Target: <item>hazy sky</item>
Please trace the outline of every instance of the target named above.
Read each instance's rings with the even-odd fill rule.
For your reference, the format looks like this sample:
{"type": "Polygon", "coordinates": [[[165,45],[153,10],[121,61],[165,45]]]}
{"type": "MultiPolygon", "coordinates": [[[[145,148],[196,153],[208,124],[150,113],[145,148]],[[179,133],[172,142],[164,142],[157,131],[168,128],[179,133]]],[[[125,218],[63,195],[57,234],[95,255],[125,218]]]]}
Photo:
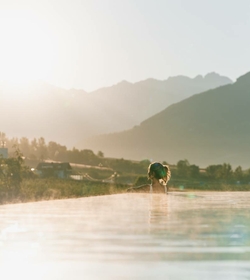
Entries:
{"type": "Polygon", "coordinates": [[[72,0],[0,0],[0,80],[19,82],[40,79],[64,88],[79,88],[91,91],[104,86],[109,86],[124,80],[134,82],[152,77],[161,80],[166,79],[170,76],[185,75],[192,77],[214,71],[220,74],[235,79],[250,70],[250,54],[249,50],[250,42],[250,0],[244,0],[72,0]]]}

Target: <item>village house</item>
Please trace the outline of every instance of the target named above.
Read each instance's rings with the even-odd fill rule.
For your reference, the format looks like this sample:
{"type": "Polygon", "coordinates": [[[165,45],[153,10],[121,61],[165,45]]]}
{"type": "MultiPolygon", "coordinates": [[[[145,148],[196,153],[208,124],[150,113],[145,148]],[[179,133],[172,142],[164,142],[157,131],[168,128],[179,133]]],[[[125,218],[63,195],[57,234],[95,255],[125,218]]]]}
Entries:
{"type": "Polygon", "coordinates": [[[72,172],[72,168],[70,164],[67,162],[63,162],[59,163],[55,162],[41,162],[37,165],[36,172],[40,177],[53,177],[65,179],[65,178],[69,178],[72,172]]]}

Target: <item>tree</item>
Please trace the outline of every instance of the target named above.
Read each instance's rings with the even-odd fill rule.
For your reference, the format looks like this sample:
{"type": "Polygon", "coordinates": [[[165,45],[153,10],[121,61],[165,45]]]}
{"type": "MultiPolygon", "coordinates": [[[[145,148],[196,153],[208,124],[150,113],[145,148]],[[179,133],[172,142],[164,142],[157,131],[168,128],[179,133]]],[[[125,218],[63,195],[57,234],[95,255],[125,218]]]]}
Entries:
{"type": "Polygon", "coordinates": [[[184,178],[187,178],[188,177],[189,169],[190,164],[189,164],[188,160],[184,159],[186,160],[182,160],[178,161],[177,166],[177,176],[184,178]]]}
{"type": "Polygon", "coordinates": [[[8,191],[11,196],[14,196],[18,194],[20,190],[20,185],[23,177],[28,174],[29,170],[24,164],[24,161],[23,156],[18,147],[14,145],[15,153],[14,151],[15,156],[5,159],[1,159],[0,170],[0,182],[8,191]]]}
{"type": "Polygon", "coordinates": [[[138,186],[149,184],[149,178],[148,180],[147,176],[138,176],[135,181],[135,184],[133,185],[138,186]]]}
{"type": "Polygon", "coordinates": [[[45,141],[46,140],[42,137],[41,136],[38,140],[37,150],[39,159],[43,160],[47,158],[47,147],[45,141]]]}
{"type": "Polygon", "coordinates": [[[224,163],[218,171],[218,178],[223,180],[226,181],[226,182],[231,180],[232,178],[233,172],[232,168],[230,164],[224,163]]]}
{"type": "Polygon", "coordinates": [[[232,178],[233,172],[232,168],[230,164],[225,163],[222,165],[212,165],[207,167],[206,169],[207,177],[211,179],[215,179],[222,180],[226,182],[230,181],[232,178]]]}
{"type": "Polygon", "coordinates": [[[3,132],[0,132],[0,144],[1,146],[7,143],[5,143],[6,136],[7,135],[3,132]]]}
{"type": "Polygon", "coordinates": [[[234,175],[235,180],[238,181],[242,181],[244,176],[243,171],[241,166],[238,166],[235,170],[233,175],[234,175]]]}
{"type": "Polygon", "coordinates": [[[20,150],[24,156],[25,155],[26,157],[30,156],[30,144],[28,138],[24,137],[22,137],[19,141],[19,146],[20,150]]]}
{"type": "Polygon", "coordinates": [[[33,158],[37,158],[38,143],[37,142],[36,138],[35,138],[31,141],[31,145],[30,152],[33,158]]]}
{"type": "Polygon", "coordinates": [[[140,160],[139,164],[142,168],[144,170],[145,168],[145,172],[146,171],[151,163],[150,160],[146,159],[141,161],[140,160]]]}
{"type": "Polygon", "coordinates": [[[206,170],[206,174],[209,179],[214,180],[218,179],[219,177],[219,172],[222,167],[222,165],[211,165],[207,167],[206,170]]]}
{"type": "Polygon", "coordinates": [[[104,153],[102,151],[98,151],[97,156],[101,158],[104,158],[104,153]]]}
{"type": "Polygon", "coordinates": [[[59,152],[59,146],[56,142],[50,141],[48,144],[47,148],[48,156],[51,159],[56,160],[56,158],[59,152]]]}
{"type": "Polygon", "coordinates": [[[98,164],[99,160],[97,156],[95,155],[93,151],[88,149],[85,149],[80,151],[81,157],[83,161],[83,163],[90,164],[90,165],[97,164],[98,164]]]}
{"type": "Polygon", "coordinates": [[[190,164],[188,173],[190,178],[199,178],[200,174],[199,166],[195,165],[191,165],[190,164]]]}
{"type": "Polygon", "coordinates": [[[58,146],[57,145],[57,150],[55,154],[55,160],[64,161],[68,161],[68,152],[67,147],[59,144],[57,144],[58,146]]]}
{"type": "Polygon", "coordinates": [[[250,169],[247,169],[244,175],[245,182],[246,181],[250,183],[250,169]]]}

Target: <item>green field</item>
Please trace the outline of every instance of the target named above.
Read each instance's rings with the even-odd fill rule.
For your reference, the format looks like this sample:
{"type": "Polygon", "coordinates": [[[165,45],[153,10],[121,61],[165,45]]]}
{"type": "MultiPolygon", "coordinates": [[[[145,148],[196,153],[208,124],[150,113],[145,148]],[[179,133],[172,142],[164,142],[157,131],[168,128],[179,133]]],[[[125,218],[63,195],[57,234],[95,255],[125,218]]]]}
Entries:
{"type": "MultiPolygon", "coordinates": [[[[4,185],[0,185],[0,204],[13,203],[19,203],[44,200],[75,198],[92,196],[107,195],[125,193],[130,186],[126,184],[116,183],[109,183],[85,181],[78,181],[70,179],[40,178],[35,178],[31,179],[23,179],[19,187],[11,187],[4,185]]],[[[181,191],[185,192],[196,191],[250,191],[250,185],[246,184],[242,185],[218,184],[202,184],[199,182],[193,182],[182,180],[173,180],[169,184],[169,191],[181,191]]]]}

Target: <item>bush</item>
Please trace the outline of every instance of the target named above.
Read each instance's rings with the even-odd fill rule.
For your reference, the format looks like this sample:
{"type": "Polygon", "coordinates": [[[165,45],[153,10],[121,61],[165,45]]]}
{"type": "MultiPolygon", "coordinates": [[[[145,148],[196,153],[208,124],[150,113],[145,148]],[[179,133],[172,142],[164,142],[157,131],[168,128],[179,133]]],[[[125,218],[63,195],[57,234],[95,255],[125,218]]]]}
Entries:
{"type": "Polygon", "coordinates": [[[137,186],[148,184],[149,184],[149,178],[148,180],[147,176],[138,176],[135,181],[134,185],[137,186]]]}

